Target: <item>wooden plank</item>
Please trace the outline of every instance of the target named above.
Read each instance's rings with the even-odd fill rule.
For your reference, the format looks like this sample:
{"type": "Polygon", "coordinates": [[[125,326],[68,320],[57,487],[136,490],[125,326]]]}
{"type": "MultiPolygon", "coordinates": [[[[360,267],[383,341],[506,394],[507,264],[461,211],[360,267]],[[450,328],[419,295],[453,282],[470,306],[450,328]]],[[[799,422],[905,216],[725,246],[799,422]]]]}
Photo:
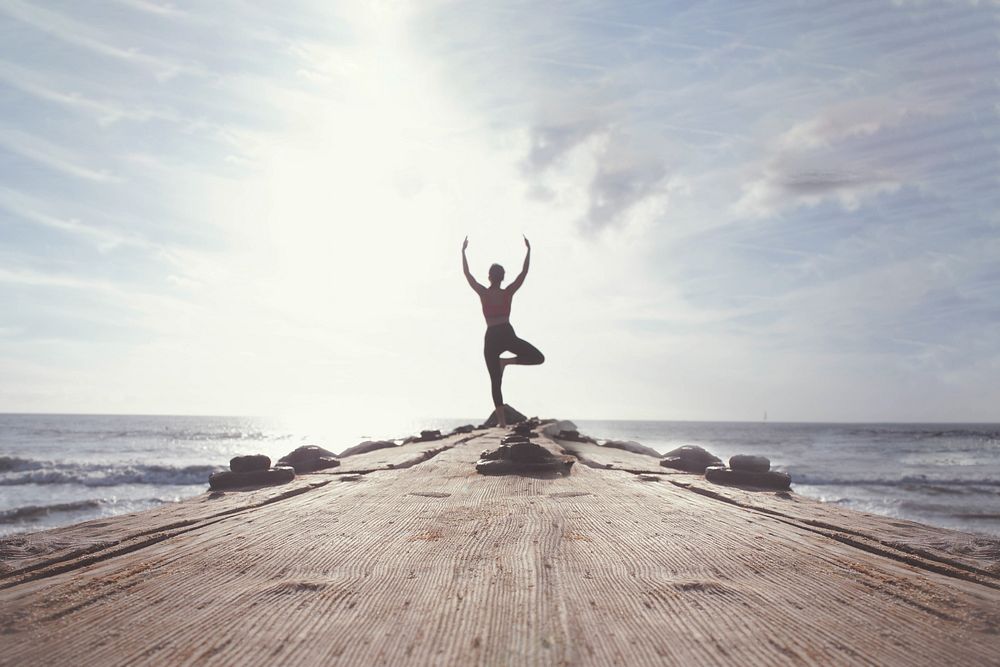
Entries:
{"type": "Polygon", "coordinates": [[[477,438],[480,433],[450,436],[437,441],[412,443],[345,458],[340,467],[299,475],[288,484],[252,489],[204,493],[189,499],[141,512],[94,520],[46,531],[0,538],[0,587],[6,579],[23,576],[40,569],[51,570],[65,567],[66,562],[79,558],[103,558],[105,553],[135,549],[151,541],[159,541],[172,534],[186,531],[198,524],[281,500],[351,475],[364,474],[379,470],[409,467],[447,448],[477,438]]]}
{"type": "Polygon", "coordinates": [[[996,538],[940,528],[905,520],[855,511],[793,493],[749,490],[714,484],[699,476],[689,475],[669,478],[670,483],[686,487],[709,496],[714,496],[740,506],[755,509],[793,520],[818,529],[838,531],[847,539],[854,536],[929,560],[936,561],[990,577],[1000,577],[1000,542],[996,538]]]}
{"type": "Polygon", "coordinates": [[[997,664],[1000,590],[846,544],[800,525],[648,477],[576,465],[568,478],[479,477],[473,464],[482,448],[498,444],[497,430],[405,469],[377,471],[220,519],[132,552],[0,590],[1,665],[227,664],[522,664],[863,665],[997,664]]]}
{"type": "Polygon", "coordinates": [[[0,587],[5,580],[44,567],[48,567],[110,549],[121,548],[129,544],[155,538],[167,532],[185,529],[195,524],[253,508],[307,491],[317,485],[327,484],[330,480],[318,480],[311,475],[298,477],[288,484],[255,489],[212,493],[207,492],[181,502],[168,504],[145,511],[98,519],[49,530],[0,538],[0,587]]]}
{"type": "Polygon", "coordinates": [[[910,521],[859,512],[794,494],[741,489],[714,484],[700,475],[662,467],[651,457],[589,443],[557,440],[562,450],[578,456],[584,464],[596,468],[623,470],[637,474],[660,475],[673,483],[687,486],[693,490],[751,508],[774,513],[822,529],[840,531],[846,540],[852,535],[874,543],[982,574],[1000,575],[1000,550],[995,539],[962,532],[936,528],[910,521]]]}

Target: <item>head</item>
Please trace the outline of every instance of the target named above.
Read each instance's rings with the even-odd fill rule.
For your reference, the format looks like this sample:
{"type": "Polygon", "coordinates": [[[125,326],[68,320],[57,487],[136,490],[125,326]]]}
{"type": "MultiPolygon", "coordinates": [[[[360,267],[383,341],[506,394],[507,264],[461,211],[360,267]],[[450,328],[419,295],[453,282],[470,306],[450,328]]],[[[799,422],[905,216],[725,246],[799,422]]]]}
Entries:
{"type": "Polygon", "coordinates": [[[491,285],[498,285],[504,279],[505,271],[501,265],[497,264],[492,264],[489,270],[489,281],[491,285]]]}

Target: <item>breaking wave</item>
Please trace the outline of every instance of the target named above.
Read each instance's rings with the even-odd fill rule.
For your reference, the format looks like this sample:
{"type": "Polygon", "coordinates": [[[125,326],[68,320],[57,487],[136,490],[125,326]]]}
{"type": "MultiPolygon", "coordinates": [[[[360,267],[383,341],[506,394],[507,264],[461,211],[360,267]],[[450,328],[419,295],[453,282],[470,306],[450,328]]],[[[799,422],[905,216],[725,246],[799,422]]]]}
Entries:
{"type": "Polygon", "coordinates": [[[207,484],[208,476],[224,468],[220,466],[204,465],[193,465],[181,466],[130,464],[123,465],[64,463],[9,457],[0,457],[0,486],[13,486],[27,484],[75,484],[93,487],[132,484],[173,485],[186,485],[207,484]]]}
{"type": "Polygon", "coordinates": [[[15,471],[28,470],[35,469],[43,465],[43,462],[12,456],[0,456],[0,473],[15,471]]]}
{"type": "Polygon", "coordinates": [[[986,426],[979,428],[950,428],[946,427],[938,428],[927,426],[916,428],[907,428],[904,424],[897,427],[866,427],[862,426],[845,429],[847,433],[855,437],[867,437],[877,439],[891,438],[896,439],[928,440],[943,439],[970,439],[978,441],[989,441],[1000,440],[1000,432],[994,428],[986,426]]]}
{"type": "Polygon", "coordinates": [[[900,487],[911,486],[934,487],[968,487],[972,489],[978,487],[996,487],[1000,490],[1000,480],[996,477],[971,477],[961,478],[918,475],[857,477],[840,476],[813,475],[806,473],[798,473],[790,470],[794,484],[817,486],[835,485],[840,486],[887,486],[900,487]]]}
{"type": "Polygon", "coordinates": [[[18,523],[34,521],[54,513],[95,509],[100,507],[106,503],[99,499],[77,501],[37,506],[31,505],[8,510],[0,511],[0,523],[18,523]]]}

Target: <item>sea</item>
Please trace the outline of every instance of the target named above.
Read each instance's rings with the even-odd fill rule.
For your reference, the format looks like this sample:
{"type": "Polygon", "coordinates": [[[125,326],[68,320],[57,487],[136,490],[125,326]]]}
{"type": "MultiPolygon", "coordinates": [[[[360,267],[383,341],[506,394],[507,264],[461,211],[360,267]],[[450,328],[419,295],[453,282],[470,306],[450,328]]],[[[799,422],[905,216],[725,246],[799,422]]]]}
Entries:
{"type": "MultiPolygon", "coordinates": [[[[336,422],[304,430],[274,419],[245,417],[0,414],[0,536],[52,528],[86,520],[139,511],[205,493],[209,474],[227,468],[229,459],[238,454],[263,453],[275,459],[303,444],[317,444],[337,453],[365,439],[399,439],[428,428],[443,430],[482,419],[381,420],[378,432],[336,422]]],[[[1000,537],[1000,424],[855,424],[573,420],[581,432],[596,438],[634,440],[663,453],[682,445],[700,445],[724,460],[737,453],[769,456],[773,468],[790,473],[795,492],[849,508],[959,530],[1000,537]]]]}

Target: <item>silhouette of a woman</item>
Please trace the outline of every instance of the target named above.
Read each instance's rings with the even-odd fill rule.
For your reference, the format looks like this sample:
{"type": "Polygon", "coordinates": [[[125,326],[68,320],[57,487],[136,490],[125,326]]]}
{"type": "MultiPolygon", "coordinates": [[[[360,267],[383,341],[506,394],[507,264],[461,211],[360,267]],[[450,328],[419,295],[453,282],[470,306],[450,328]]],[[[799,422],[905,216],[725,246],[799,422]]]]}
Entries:
{"type": "Polygon", "coordinates": [[[521,273],[505,288],[499,287],[505,276],[503,267],[494,263],[489,270],[489,288],[477,283],[470,272],[465,252],[468,245],[467,236],[462,244],[463,270],[468,283],[479,296],[487,325],[484,343],[484,355],[491,382],[492,396],[498,425],[504,427],[506,423],[501,387],[504,368],[509,365],[537,365],[544,362],[544,355],[533,345],[517,337],[509,321],[512,300],[513,296],[522,285],[528,271],[530,258],[530,243],[524,238],[526,253],[521,273]],[[514,353],[514,357],[500,357],[505,350],[514,353]]]}

